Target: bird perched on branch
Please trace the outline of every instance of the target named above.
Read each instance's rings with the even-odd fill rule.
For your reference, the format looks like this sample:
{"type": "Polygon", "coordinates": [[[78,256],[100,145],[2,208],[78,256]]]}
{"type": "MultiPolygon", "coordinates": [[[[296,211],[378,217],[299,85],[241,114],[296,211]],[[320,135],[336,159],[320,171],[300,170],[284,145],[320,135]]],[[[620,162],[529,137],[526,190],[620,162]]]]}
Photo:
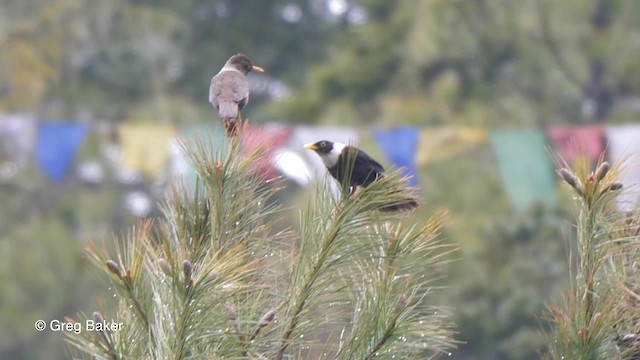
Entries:
{"type": "Polygon", "coordinates": [[[212,78],[209,91],[209,101],[218,111],[219,115],[223,121],[226,135],[230,137],[238,135],[242,123],[241,110],[249,102],[249,88],[246,76],[250,71],[261,72],[265,71],[260,67],[254,66],[246,55],[242,54],[235,54],[225,64],[218,74],[212,78]]]}
{"type": "MultiPolygon", "coordinates": [[[[352,195],[385,175],[383,166],[363,151],[355,147],[340,143],[325,140],[310,144],[303,145],[306,148],[315,151],[320,157],[330,173],[341,185],[350,187],[352,195]],[[349,171],[350,163],[354,163],[352,169],[349,171]]],[[[407,194],[398,201],[380,208],[381,211],[391,211],[410,210],[415,208],[419,205],[416,200],[412,198],[407,194]]]]}

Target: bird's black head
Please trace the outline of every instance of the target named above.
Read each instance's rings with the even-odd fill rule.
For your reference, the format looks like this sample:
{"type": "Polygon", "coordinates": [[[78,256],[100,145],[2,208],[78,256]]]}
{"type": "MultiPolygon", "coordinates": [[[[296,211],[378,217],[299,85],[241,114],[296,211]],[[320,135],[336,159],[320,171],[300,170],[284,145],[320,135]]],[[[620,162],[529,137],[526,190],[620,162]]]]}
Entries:
{"type": "Polygon", "coordinates": [[[333,149],[334,147],[334,143],[330,141],[324,140],[311,144],[309,144],[305,145],[305,148],[310,149],[315,151],[319,154],[326,154],[330,153],[333,149]]]}
{"type": "Polygon", "coordinates": [[[333,168],[338,162],[345,148],[347,148],[347,145],[337,142],[324,140],[311,144],[307,144],[303,146],[308,149],[313,150],[318,154],[323,162],[327,168],[333,168]]]}
{"type": "Polygon", "coordinates": [[[236,54],[231,57],[226,63],[232,65],[237,69],[246,75],[248,73],[252,71],[261,72],[265,71],[261,67],[255,66],[250,61],[249,57],[243,54],[236,54]]]}

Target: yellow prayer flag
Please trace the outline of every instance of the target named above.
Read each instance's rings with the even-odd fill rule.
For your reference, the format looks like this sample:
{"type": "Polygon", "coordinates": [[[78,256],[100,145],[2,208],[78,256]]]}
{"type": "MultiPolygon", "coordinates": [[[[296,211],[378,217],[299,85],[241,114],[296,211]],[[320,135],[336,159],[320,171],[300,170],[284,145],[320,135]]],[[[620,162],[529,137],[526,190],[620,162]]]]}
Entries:
{"type": "Polygon", "coordinates": [[[170,155],[170,144],[176,133],[174,127],[170,125],[154,124],[130,124],[128,123],[119,125],[118,130],[122,152],[123,167],[139,171],[147,177],[152,179],[159,175],[165,167],[170,155]]]}
{"type": "Polygon", "coordinates": [[[420,133],[420,139],[417,157],[417,164],[422,165],[443,160],[449,158],[465,151],[486,141],[487,136],[485,129],[444,126],[440,127],[433,127],[423,128],[420,133]]]}

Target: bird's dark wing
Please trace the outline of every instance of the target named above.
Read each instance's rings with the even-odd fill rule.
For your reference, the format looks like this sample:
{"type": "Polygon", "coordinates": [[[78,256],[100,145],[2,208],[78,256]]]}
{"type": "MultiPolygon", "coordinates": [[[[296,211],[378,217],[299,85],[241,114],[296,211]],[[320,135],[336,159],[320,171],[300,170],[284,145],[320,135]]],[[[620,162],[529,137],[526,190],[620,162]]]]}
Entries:
{"type": "Polygon", "coordinates": [[[249,87],[247,78],[242,74],[233,71],[229,80],[230,86],[233,90],[234,100],[239,106],[240,110],[244,107],[248,101],[249,97],[249,87]]]}
{"type": "Polygon", "coordinates": [[[220,74],[217,74],[217,75],[213,77],[210,84],[209,93],[209,101],[213,106],[217,108],[219,105],[219,98],[222,91],[223,84],[222,79],[219,78],[220,74]]]}
{"type": "Polygon", "coordinates": [[[355,156],[351,178],[351,185],[361,185],[366,186],[380,177],[384,175],[384,169],[382,165],[363,151],[353,147],[348,146],[343,150],[346,154],[347,151],[353,155],[349,156],[355,156]]]}
{"type": "Polygon", "coordinates": [[[384,170],[383,166],[370,156],[362,150],[356,149],[357,151],[355,161],[356,164],[367,165],[371,166],[377,173],[384,174],[384,170]]]}

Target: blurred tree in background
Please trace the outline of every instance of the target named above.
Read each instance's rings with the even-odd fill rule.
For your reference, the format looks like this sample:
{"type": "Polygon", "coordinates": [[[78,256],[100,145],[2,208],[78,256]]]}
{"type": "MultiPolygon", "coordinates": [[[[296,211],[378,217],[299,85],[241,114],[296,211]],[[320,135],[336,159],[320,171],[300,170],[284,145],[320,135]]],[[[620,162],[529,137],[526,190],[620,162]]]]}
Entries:
{"type": "Polygon", "coordinates": [[[308,64],[322,59],[324,46],[340,28],[339,23],[330,19],[330,15],[321,3],[302,1],[283,1],[257,2],[188,0],[179,2],[169,1],[132,1],[112,0],[102,1],[49,0],[32,2],[6,1],[1,5],[3,16],[0,86],[0,106],[7,110],[33,109],[49,117],[120,120],[129,118],[173,121],[209,119],[210,114],[198,110],[208,109],[207,91],[210,80],[232,53],[244,52],[269,71],[258,84],[254,92],[256,99],[278,98],[287,95],[290,84],[299,84],[308,64]]]}
{"type": "Polygon", "coordinates": [[[365,0],[360,2],[367,9],[368,21],[361,26],[351,28],[329,47],[329,61],[311,69],[306,85],[292,97],[284,113],[296,121],[304,114],[313,114],[324,120],[323,114],[332,119],[338,114],[363,123],[393,124],[409,122],[422,125],[448,123],[486,125],[600,122],[614,118],[627,119],[640,86],[634,70],[640,45],[631,39],[640,29],[636,20],[640,12],[640,7],[636,2],[599,0],[558,2],[545,0],[511,1],[444,1],[422,0],[412,2],[392,3],[382,0],[365,0]]]}
{"type": "MultiPolygon", "coordinates": [[[[32,112],[42,118],[92,121],[157,121],[176,124],[217,119],[206,99],[209,80],[232,53],[244,52],[268,72],[251,78],[252,104],[245,114],[254,121],[354,125],[471,125],[481,127],[539,126],[557,123],[626,122],[634,119],[639,109],[640,73],[638,68],[640,3],[620,0],[579,0],[473,1],[425,0],[394,2],[383,0],[284,0],[262,1],[200,0],[171,1],[117,0],[6,0],[0,3],[0,109],[6,112],[32,112]]],[[[460,246],[462,260],[450,264],[446,302],[454,307],[461,345],[451,359],[536,359],[544,340],[537,332],[544,303],[558,294],[570,278],[557,267],[567,263],[567,251],[574,247],[574,229],[560,219],[573,212],[561,201],[558,209],[535,208],[523,214],[514,214],[503,193],[490,149],[486,146],[451,160],[433,162],[421,170],[424,215],[441,208],[450,209],[454,221],[444,234],[460,246]]],[[[2,331],[0,353],[21,358],[63,356],[60,336],[33,333],[33,322],[25,316],[68,314],[95,302],[92,295],[78,296],[77,292],[92,291],[79,250],[87,237],[98,238],[121,232],[133,220],[121,215],[120,198],[124,190],[115,183],[87,189],[74,182],[54,185],[28,171],[20,174],[13,184],[0,184],[1,223],[0,279],[9,286],[0,295],[2,331]],[[46,342],[51,348],[32,347],[46,342]]]]}

